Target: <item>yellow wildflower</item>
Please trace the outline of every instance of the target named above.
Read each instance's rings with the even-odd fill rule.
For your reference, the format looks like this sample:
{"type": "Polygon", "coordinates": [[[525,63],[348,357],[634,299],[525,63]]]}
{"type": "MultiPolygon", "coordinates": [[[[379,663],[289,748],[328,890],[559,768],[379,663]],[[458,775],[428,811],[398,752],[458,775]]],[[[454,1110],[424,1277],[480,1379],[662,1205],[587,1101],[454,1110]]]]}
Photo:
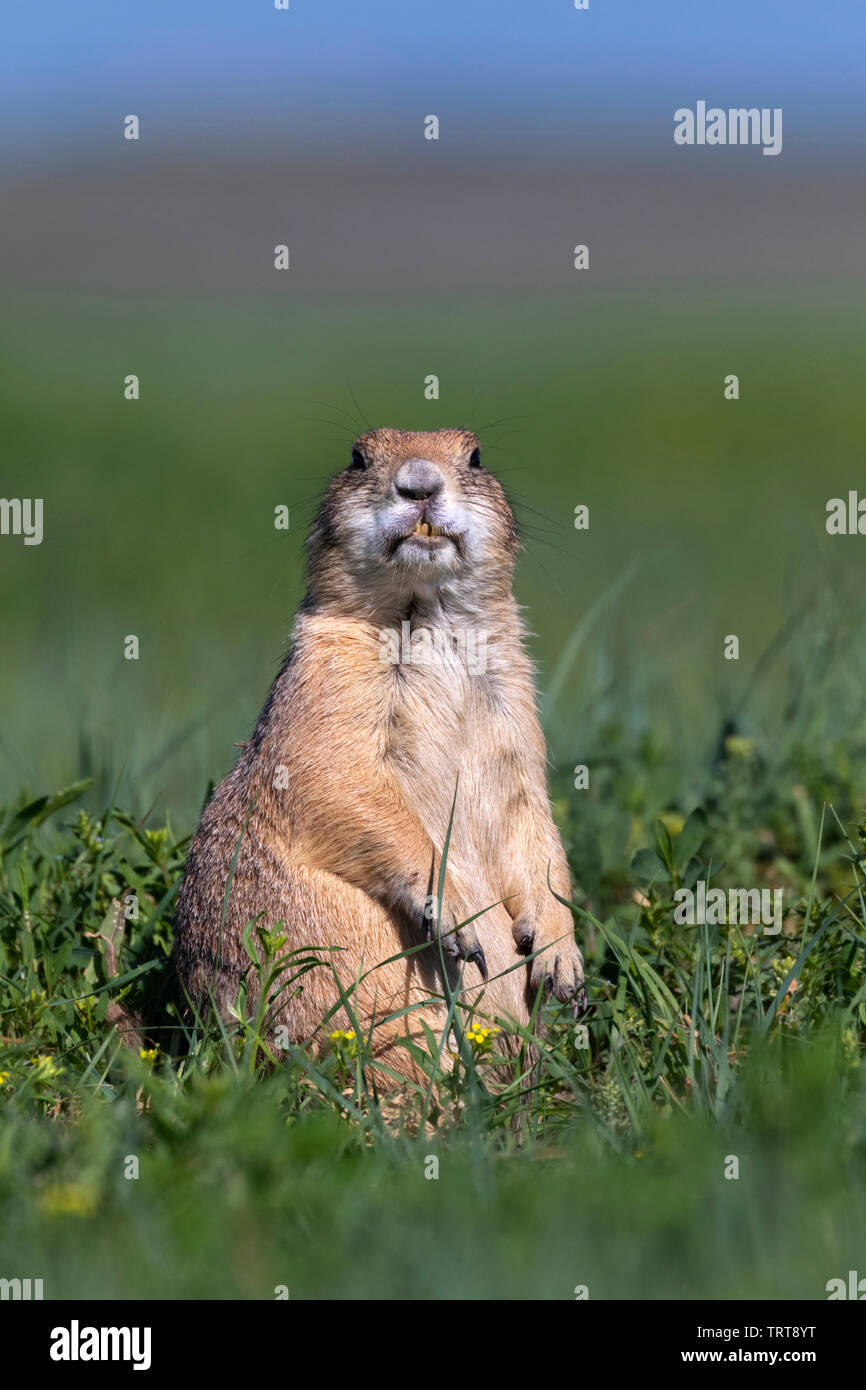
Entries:
{"type": "Polygon", "coordinates": [[[486,1052],[491,1049],[493,1037],[501,1031],[499,1027],[493,1025],[489,1026],[470,1025],[465,1034],[466,1038],[478,1052],[486,1052]]]}
{"type": "Polygon", "coordinates": [[[331,1039],[336,1045],[338,1050],[343,1052],[349,1057],[353,1057],[357,1055],[358,1046],[356,1036],[353,1030],[344,1030],[336,1029],[331,1034],[331,1039]]]}

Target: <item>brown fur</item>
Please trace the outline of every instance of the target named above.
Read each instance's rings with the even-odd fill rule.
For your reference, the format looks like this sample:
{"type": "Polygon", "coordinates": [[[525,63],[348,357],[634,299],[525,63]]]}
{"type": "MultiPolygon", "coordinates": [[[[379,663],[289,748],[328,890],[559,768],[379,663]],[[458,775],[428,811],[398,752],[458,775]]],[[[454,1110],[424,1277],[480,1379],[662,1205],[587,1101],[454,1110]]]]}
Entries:
{"type": "MultiPolygon", "coordinates": [[[[582,965],[570,914],[549,889],[571,896],[565,855],[548,806],[545,745],[536,712],[533,674],[511,585],[518,543],[511,511],[498,480],[474,462],[475,436],[459,429],[418,434],[383,428],[358,439],[350,467],[331,481],[308,541],[308,591],[295,623],[290,654],[273,685],[253,736],[205,809],[192,844],[177,907],[175,960],[180,980],[194,1001],[213,995],[226,1016],[248,963],[240,937],[250,919],[283,924],[288,949],[341,947],[332,957],[344,984],[426,937],[455,790],[457,794],[443,895],[442,934],[479,911],[479,919],[446,939],[450,977],[462,966],[465,1002],[479,999],[481,1012],[528,1024],[535,990],[545,985],[561,1001],[582,995],[582,965]],[[486,634],[486,671],[471,670],[464,651],[434,665],[382,661],[383,629],[399,632],[404,621],[417,629],[486,634]],[[403,540],[419,520],[445,529],[449,538],[403,540]],[[221,935],[220,926],[231,863],[240,842],[221,935]],[[528,951],[541,949],[534,962],[502,975],[528,951]]],[[[364,1026],[442,990],[437,942],[410,956],[369,973],[353,1001],[364,1026]]],[[[272,1015],[296,1043],[309,1041],[338,995],[331,970],[316,966],[272,1015]]],[[[389,1067],[411,1076],[413,1067],[398,1038],[421,1034],[417,1013],[376,1024],[373,1052],[389,1067]]],[[[434,1028],[445,1015],[435,1000],[423,1012],[434,1028]]],[[[350,1027],[342,1012],[326,1028],[350,1027]]]]}

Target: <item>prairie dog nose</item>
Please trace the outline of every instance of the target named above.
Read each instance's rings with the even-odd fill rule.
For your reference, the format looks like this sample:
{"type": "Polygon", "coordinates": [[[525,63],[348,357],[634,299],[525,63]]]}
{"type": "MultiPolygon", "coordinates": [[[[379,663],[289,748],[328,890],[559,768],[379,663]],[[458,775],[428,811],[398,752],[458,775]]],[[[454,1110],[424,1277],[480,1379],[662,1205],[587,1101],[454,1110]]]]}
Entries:
{"type": "Polygon", "coordinates": [[[443,475],[437,466],[430,461],[422,458],[412,458],[403,463],[395,476],[394,485],[397,493],[400,497],[411,500],[427,500],[435,496],[443,490],[445,483],[443,475]]]}

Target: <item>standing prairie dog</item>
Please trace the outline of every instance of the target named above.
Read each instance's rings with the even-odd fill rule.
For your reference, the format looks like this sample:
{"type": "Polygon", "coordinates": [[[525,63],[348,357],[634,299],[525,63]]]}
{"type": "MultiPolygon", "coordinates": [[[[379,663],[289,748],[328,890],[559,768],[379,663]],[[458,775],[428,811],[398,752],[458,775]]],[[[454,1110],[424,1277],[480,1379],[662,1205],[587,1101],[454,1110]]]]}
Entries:
{"type": "MultiPolygon", "coordinates": [[[[348,467],[331,481],[308,540],[307,591],[294,627],[290,653],[276,678],[250,741],[208,803],[191,846],[176,913],[175,963],[183,988],[197,1005],[212,998],[227,1017],[249,962],[241,937],[250,920],[281,927],[288,951],[311,948],[334,965],[345,988],[364,977],[351,1002],[385,1070],[414,1075],[410,1054],[397,1039],[424,1037],[413,1003],[431,999],[421,1013],[434,1028],[443,1018],[440,944],[452,983],[461,975],[462,1000],[489,1016],[528,1025],[539,988],[561,1001],[583,1002],[583,967],[570,912],[557,898],[571,897],[567,863],[548,803],[545,744],[536,712],[534,682],[511,582],[519,540],[502,486],[481,464],[479,440],[467,431],[408,432],[377,428],[356,440],[348,467]],[[440,941],[397,961],[388,960],[435,933],[439,868],[454,807],[439,921],[440,941]]],[[[331,967],[323,962],[284,994],[269,1019],[296,1043],[310,1041],[339,994],[331,967]]],[[[349,1026],[341,1011],[325,1027],[349,1026]]]]}

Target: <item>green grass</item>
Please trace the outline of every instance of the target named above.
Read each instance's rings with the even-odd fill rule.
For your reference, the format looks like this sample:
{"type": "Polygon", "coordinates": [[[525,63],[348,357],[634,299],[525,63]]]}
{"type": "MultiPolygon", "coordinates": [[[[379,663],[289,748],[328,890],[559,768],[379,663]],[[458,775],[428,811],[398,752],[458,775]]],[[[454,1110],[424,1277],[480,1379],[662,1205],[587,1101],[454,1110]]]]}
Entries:
{"type": "MultiPolygon", "coordinates": [[[[862,1264],[866,1163],[863,1050],[866,1039],[866,911],[862,894],[866,781],[866,685],[859,541],[823,533],[824,502],[856,485],[865,408],[855,373],[863,328],[841,302],[825,311],[801,296],[761,313],[738,305],[640,300],[611,305],[425,306],[426,342],[399,335],[407,310],[375,305],[366,335],[358,311],[292,309],[292,322],[243,307],[67,304],[66,318],[11,304],[0,343],[0,421],[10,448],[4,495],[45,497],[47,538],[39,550],[3,547],[0,769],[0,1274],[46,1278],[46,1295],[268,1297],[282,1284],[296,1297],[569,1297],[584,1283],[593,1297],[822,1297],[828,1280],[862,1264]],[[589,971],[588,1048],[565,1010],[547,1010],[541,1059],[525,1090],[501,1087],[483,1044],[468,1042],[450,1074],[436,1068],[440,1038],[427,1040],[427,1085],[381,1107],[363,1042],[330,1041],[268,1060],[255,1024],[184,1029],[165,994],[173,905],[187,841],[209,781],[224,773],[260,706],[300,591],[300,541],[319,482],[343,460],[351,430],[313,422],[353,407],[350,383],[370,418],[420,426],[521,416],[486,432],[487,462],[501,464],[527,529],[517,594],[529,609],[552,759],[552,796],[574,874],[576,926],[589,971]],[[674,892],[702,876],[721,886],[784,890],[784,929],[779,937],[674,925],[674,892]],[[153,1059],[121,1047],[113,1021],[115,1003],[144,1009],[160,1051],[153,1059]],[[129,369],[142,374],[142,401],[125,406],[117,384],[129,369]],[[422,378],[437,368],[447,388],[437,405],[423,403],[422,378]],[[742,401],[726,406],[719,383],[728,370],[741,372],[742,401]],[[591,531],[575,534],[570,518],[577,501],[591,505],[591,531]],[[273,532],[273,505],[293,507],[292,533],[273,532]],[[132,894],[140,910],[119,935],[117,905],[132,894]],[[741,661],[723,661],[722,637],[740,634],[741,661]],[[123,661],[123,636],[139,634],[143,659],[123,661]],[[575,764],[590,766],[589,790],[573,788],[575,764]],[[727,1157],[739,1158],[739,1179],[724,1178],[727,1157]]],[[[267,974],[280,940],[249,944],[267,974]]]]}

